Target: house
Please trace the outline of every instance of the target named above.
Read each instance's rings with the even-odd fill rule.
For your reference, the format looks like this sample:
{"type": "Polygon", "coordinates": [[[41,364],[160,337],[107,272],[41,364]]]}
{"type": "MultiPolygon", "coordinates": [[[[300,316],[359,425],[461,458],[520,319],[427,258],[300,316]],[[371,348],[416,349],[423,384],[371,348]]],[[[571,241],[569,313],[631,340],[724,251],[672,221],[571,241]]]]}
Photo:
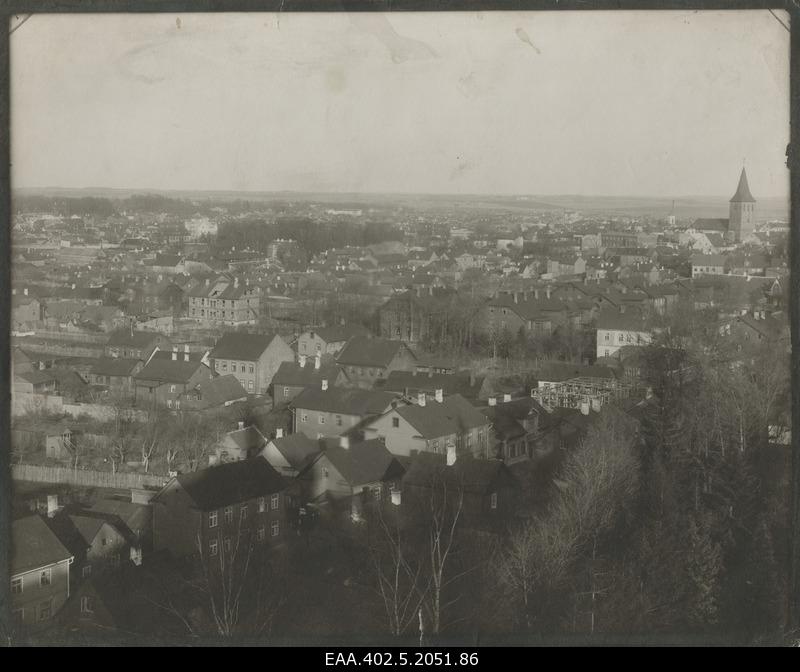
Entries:
{"type": "Polygon", "coordinates": [[[156,349],[167,350],[172,347],[171,341],[164,335],[152,332],[137,331],[132,328],[113,331],[104,347],[104,356],[109,357],[115,357],[147,361],[156,349]]]}
{"type": "Polygon", "coordinates": [[[141,370],[134,375],[134,399],[138,406],[163,407],[180,410],[180,398],[188,392],[195,389],[203,381],[211,380],[215,375],[210,368],[197,358],[191,356],[187,350],[180,354],[175,347],[172,352],[157,352],[141,370]]]}
{"type": "Polygon", "coordinates": [[[180,475],[172,479],[152,498],[154,551],[164,550],[179,558],[198,554],[213,567],[221,553],[228,557],[239,545],[239,540],[243,538],[255,546],[270,544],[275,545],[283,542],[287,534],[289,500],[286,493],[289,484],[262,456],[246,460],[231,462],[180,475]]]}
{"type": "Polygon", "coordinates": [[[298,476],[305,498],[315,503],[324,497],[332,500],[351,499],[351,514],[356,520],[360,517],[363,504],[361,496],[365,491],[379,497],[386,488],[396,486],[404,474],[404,469],[395,457],[389,452],[381,439],[375,439],[351,442],[348,436],[342,436],[337,439],[321,441],[323,450],[313,457],[298,476]]]}
{"type": "Polygon", "coordinates": [[[249,398],[247,392],[237,378],[231,374],[227,374],[208,379],[201,380],[194,388],[179,396],[179,408],[184,411],[206,411],[225,408],[237,403],[244,402],[249,398]]]}
{"type": "Polygon", "coordinates": [[[697,255],[692,255],[691,260],[692,278],[699,277],[705,275],[722,275],[729,272],[731,267],[730,261],[727,255],[717,254],[701,254],[697,255]]]}
{"type": "Polygon", "coordinates": [[[422,287],[404,292],[392,297],[377,309],[378,329],[379,335],[385,338],[394,338],[411,343],[417,343],[426,339],[430,332],[434,318],[444,312],[454,298],[455,292],[449,289],[435,288],[429,285],[424,292],[422,287]]]}
{"type": "Polygon", "coordinates": [[[133,397],[135,388],[134,383],[134,377],[144,366],[144,361],[135,358],[109,357],[102,357],[97,359],[96,363],[91,367],[88,378],[90,384],[104,386],[112,393],[124,397],[133,397]]]}
{"type": "Polygon", "coordinates": [[[57,390],[57,379],[52,370],[38,370],[19,373],[15,372],[12,381],[12,390],[13,394],[55,394],[57,390]]]}
{"type": "Polygon", "coordinates": [[[506,465],[501,460],[473,458],[467,455],[456,457],[455,449],[451,447],[446,454],[420,453],[412,457],[402,481],[402,507],[409,511],[420,510],[429,517],[432,496],[444,504],[446,499],[453,503],[460,502],[461,508],[459,519],[461,524],[468,529],[493,533],[501,532],[504,526],[515,513],[519,494],[519,486],[506,465]]]}
{"type": "Polygon", "coordinates": [[[241,461],[258,455],[267,444],[267,440],[255,425],[245,426],[243,421],[239,421],[237,429],[226,433],[220,439],[215,447],[215,455],[210,457],[210,464],[219,464],[234,461],[241,461]]]}
{"type": "Polygon", "coordinates": [[[219,375],[231,374],[235,376],[245,390],[250,394],[266,395],[268,391],[275,373],[283,362],[293,362],[295,353],[277,333],[263,334],[228,333],[219,339],[209,355],[212,369],[219,375]]]}
{"type": "Polygon", "coordinates": [[[283,429],[278,429],[275,438],[269,440],[260,454],[266,460],[281,474],[288,477],[295,477],[306,466],[310,459],[316,456],[321,451],[320,440],[310,438],[301,432],[283,436],[283,429]]]}
{"type": "Polygon", "coordinates": [[[259,287],[240,280],[238,276],[234,278],[224,274],[213,280],[207,279],[193,287],[189,288],[186,294],[188,298],[188,317],[203,326],[228,326],[253,325],[257,323],[260,313],[261,291],[259,287]]]}
{"type": "Polygon", "coordinates": [[[87,516],[95,516],[103,518],[122,533],[128,539],[132,546],[146,552],[152,551],[152,516],[150,504],[135,503],[129,499],[105,498],[97,501],[87,510],[82,513],[87,516]]]}
{"type": "Polygon", "coordinates": [[[70,582],[69,569],[74,557],[38,514],[13,521],[11,526],[10,581],[10,611],[14,623],[27,626],[50,621],[66,602],[70,594],[70,582]]]}
{"type": "Polygon", "coordinates": [[[735,318],[729,323],[729,327],[725,333],[730,335],[737,341],[740,346],[753,344],[768,343],[775,345],[784,342],[788,344],[789,336],[789,329],[787,317],[782,311],[770,312],[758,308],[735,318]]]}
{"type": "Polygon", "coordinates": [[[37,326],[44,320],[44,308],[42,304],[38,299],[27,295],[15,295],[11,299],[11,327],[15,330],[29,329],[37,326]]]}
{"type": "Polygon", "coordinates": [[[532,397],[524,397],[506,401],[505,396],[502,402],[495,402],[481,410],[490,421],[495,444],[489,449],[489,455],[510,465],[523,460],[539,457],[550,452],[552,447],[544,442],[544,427],[546,422],[540,423],[540,419],[546,421],[548,413],[538,401],[532,397]]]}
{"type": "Polygon", "coordinates": [[[469,372],[447,373],[392,371],[382,384],[376,382],[376,389],[416,398],[420,392],[424,392],[429,401],[434,401],[436,390],[442,390],[445,396],[458,394],[470,400],[482,399],[488,397],[488,384],[485,376],[476,376],[469,372]]]}
{"type": "Polygon", "coordinates": [[[392,393],[379,391],[334,387],[323,381],[319,388],[307,388],[290,402],[294,417],[293,429],[294,433],[301,432],[313,439],[329,436],[339,436],[368,418],[384,413],[398,400],[398,396],[392,393]]]}
{"type": "Polygon", "coordinates": [[[319,355],[335,355],[339,353],[349,339],[355,337],[368,337],[369,333],[365,328],[358,326],[343,326],[323,327],[305,331],[297,337],[297,351],[298,355],[314,356],[319,355]]]}
{"type": "Polygon", "coordinates": [[[308,387],[320,387],[322,380],[327,380],[330,386],[344,386],[347,382],[347,375],[335,364],[322,364],[320,355],[310,359],[301,354],[296,362],[282,362],[273,378],[273,397],[275,405],[288,403],[308,387]]]}
{"type": "Polygon", "coordinates": [[[457,394],[444,398],[442,390],[436,390],[434,401],[428,403],[425,393],[419,393],[416,404],[397,405],[389,409],[378,417],[363,424],[361,428],[366,438],[380,437],[384,439],[388,450],[394,454],[407,456],[417,452],[430,452],[444,454],[448,445],[453,444],[459,454],[471,454],[483,457],[487,456],[489,444],[489,420],[481,412],[462,396],[457,394]]]}
{"type": "Polygon", "coordinates": [[[634,310],[622,312],[607,309],[601,311],[597,319],[596,357],[612,356],[624,345],[645,345],[651,342],[652,336],[652,331],[646,324],[643,313],[634,310]]]}
{"type": "Polygon", "coordinates": [[[78,564],[83,578],[102,572],[118,568],[121,562],[130,559],[130,540],[126,538],[124,533],[109,521],[99,517],[74,514],[68,516],[71,522],[80,535],[86,549],[78,564]]]}
{"type": "Polygon", "coordinates": [[[362,386],[372,387],[376,380],[386,378],[391,372],[396,370],[413,371],[417,358],[407,345],[401,341],[376,338],[372,339],[361,337],[355,337],[349,340],[336,359],[338,365],[343,368],[351,383],[362,386]]]}

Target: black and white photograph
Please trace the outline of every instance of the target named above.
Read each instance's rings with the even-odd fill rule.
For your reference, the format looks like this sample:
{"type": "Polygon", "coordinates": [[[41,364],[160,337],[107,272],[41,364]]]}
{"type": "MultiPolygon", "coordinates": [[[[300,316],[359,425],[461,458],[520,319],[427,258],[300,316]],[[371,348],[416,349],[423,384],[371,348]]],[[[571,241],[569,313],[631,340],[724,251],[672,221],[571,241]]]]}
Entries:
{"type": "Polygon", "coordinates": [[[349,664],[484,667],[482,648],[551,645],[800,646],[800,454],[792,448],[791,246],[790,35],[795,14],[782,9],[555,11],[176,12],[164,11],[8,15],[9,219],[7,428],[8,516],[1,639],[6,646],[324,646],[334,666],[338,647],[362,647],[349,664]]]}

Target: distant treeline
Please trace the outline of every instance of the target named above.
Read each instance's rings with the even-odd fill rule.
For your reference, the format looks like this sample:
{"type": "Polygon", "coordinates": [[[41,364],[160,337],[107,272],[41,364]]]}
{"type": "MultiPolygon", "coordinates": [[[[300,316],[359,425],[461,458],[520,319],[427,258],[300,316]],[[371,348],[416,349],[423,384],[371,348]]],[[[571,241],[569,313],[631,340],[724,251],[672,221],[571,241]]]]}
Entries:
{"type": "Polygon", "coordinates": [[[265,252],[269,243],[276,239],[290,239],[296,241],[302,249],[310,256],[328,249],[349,246],[364,246],[389,241],[402,241],[402,233],[389,222],[319,222],[306,217],[285,216],[269,221],[258,218],[226,222],[220,225],[217,237],[217,248],[222,249],[236,248],[238,251],[246,248],[265,252]]]}

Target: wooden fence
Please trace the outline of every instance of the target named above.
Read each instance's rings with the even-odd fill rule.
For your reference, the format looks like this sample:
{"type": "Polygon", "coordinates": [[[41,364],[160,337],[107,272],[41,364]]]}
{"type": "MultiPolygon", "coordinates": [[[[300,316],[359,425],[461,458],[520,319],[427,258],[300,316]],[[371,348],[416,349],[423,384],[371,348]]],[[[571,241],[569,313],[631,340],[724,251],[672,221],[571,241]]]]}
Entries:
{"type": "Polygon", "coordinates": [[[116,473],[52,466],[43,466],[24,464],[12,464],[12,480],[60,484],[68,484],[77,486],[124,489],[131,488],[160,487],[168,481],[170,477],[151,474],[121,473],[116,473]]]}

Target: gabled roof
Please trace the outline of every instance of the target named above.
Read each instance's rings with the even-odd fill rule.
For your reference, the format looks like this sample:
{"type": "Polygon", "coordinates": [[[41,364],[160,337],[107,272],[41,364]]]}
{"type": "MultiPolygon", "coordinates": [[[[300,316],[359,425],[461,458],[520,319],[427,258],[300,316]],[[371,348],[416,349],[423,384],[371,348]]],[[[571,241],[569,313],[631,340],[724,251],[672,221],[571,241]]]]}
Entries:
{"type": "Polygon", "coordinates": [[[354,389],[330,386],[327,390],[323,390],[319,387],[308,387],[292,400],[290,406],[294,408],[359,416],[377,415],[384,412],[398,396],[392,393],[372,390],[354,389]]]}
{"type": "Polygon", "coordinates": [[[97,535],[105,522],[102,518],[77,515],[69,515],[70,519],[83,538],[87,545],[91,545],[97,535]]]}
{"type": "Polygon", "coordinates": [[[257,361],[264,352],[278,335],[274,333],[262,334],[232,333],[227,333],[220,338],[211,352],[210,357],[216,359],[234,359],[248,361],[257,361]]]}
{"type": "Polygon", "coordinates": [[[154,332],[136,331],[131,332],[129,329],[120,329],[111,334],[107,343],[108,346],[122,346],[144,348],[151,346],[157,338],[166,339],[163,335],[154,332]]]}
{"type": "Polygon", "coordinates": [[[699,218],[694,221],[693,228],[700,231],[712,231],[727,232],[729,228],[729,219],[725,218],[699,218]]]}
{"type": "Polygon", "coordinates": [[[260,451],[266,445],[267,440],[255,426],[252,425],[244,428],[230,431],[225,434],[220,442],[222,444],[229,442],[248,454],[260,451]]]}
{"type": "Polygon", "coordinates": [[[567,362],[561,362],[554,361],[550,362],[545,362],[537,371],[537,379],[549,382],[559,382],[581,377],[605,379],[611,379],[615,378],[614,371],[608,367],[567,362]]]}
{"type": "Polygon", "coordinates": [[[38,514],[15,520],[12,525],[11,536],[11,553],[10,572],[12,576],[21,573],[43,567],[72,558],[73,556],[38,514]]]}
{"type": "Polygon", "coordinates": [[[418,431],[420,435],[427,439],[431,439],[454,434],[460,434],[471,429],[489,424],[487,418],[461,395],[456,394],[445,398],[440,402],[426,402],[425,407],[415,404],[397,407],[396,412],[418,431]]]}
{"type": "Polygon", "coordinates": [[[323,441],[325,448],[322,454],[326,457],[348,483],[352,486],[357,486],[375,482],[397,479],[401,478],[404,473],[404,469],[392,454],[387,449],[382,439],[372,439],[352,444],[347,448],[341,447],[336,439],[323,441]]]}
{"type": "Polygon", "coordinates": [[[638,311],[633,310],[623,313],[613,310],[601,311],[597,319],[596,325],[598,329],[613,329],[627,331],[646,332],[650,331],[644,319],[643,314],[638,311]]]}
{"type": "Polygon", "coordinates": [[[736,192],[729,202],[739,203],[744,202],[756,202],[750,192],[745,169],[743,166],[736,192]]]}
{"type": "Polygon", "coordinates": [[[90,371],[91,374],[105,376],[130,376],[137,365],[141,363],[141,360],[133,358],[123,358],[101,357],[97,361],[92,367],[90,371]]]}
{"type": "Polygon", "coordinates": [[[286,481],[262,456],[249,459],[232,462],[180,475],[176,477],[178,483],[201,511],[209,511],[225,506],[240,503],[255,498],[283,491],[289,486],[286,481]]]}
{"type": "Polygon", "coordinates": [[[233,375],[227,374],[210,379],[201,381],[194,389],[201,395],[201,400],[195,403],[200,406],[208,408],[221,405],[230,401],[237,401],[247,397],[247,392],[237,378],[233,375]]]}
{"type": "Polygon", "coordinates": [[[302,368],[298,362],[282,362],[272,379],[273,385],[280,386],[284,385],[289,386],[299,386],[320,385],[322,379],[327,380],[332,385],[340,373],[339,367],[334,364],[321,365],[319,369],[315,369],[315,363],[313,358],[309,358],[306,363],[302,368]]]}
{"type": "Polygon", "coordinates": [[[134,379],[141,381],[156,381],[160,383],[187,383],[200,368],[207,368],[204,364],[196,360],[187,362],[180,358],[176,360],[169,358],[162,358],[154,357],[144,368],[134,375],[134,379]]]}
{"type": "Polygon", "coordinates": [[[393,371],[387,376],[381,389],[390,392],[411,394],[422,391],[432,394],[439,388],[446,395],[460,394],[467,398],[477,398],[486,376],[472,376],[468,373],[444,374],[433,374],[402,371],[393,371]]]}
{"type": "Polygon", "coordinates": [[[323,341],[328,344],[333,343],[343,343],[355,336],[367,336],[369,332],[364,328],[357,325],[342,325],[340,326],[322,327],[314,329],[309,329],[304,333],[313,333],[323,341]]]}
{"type": "Polygon", "coordinates": [[[319,441],[310,438],[301,432],[290,434],[290,435],[279,438],[275,438],[270,441],[292,467],[299,470],[305,466],[311,458],[319,453],[321,449],[319,441]]]}
{"type": "Polygon", "coordinates": [[[353,337],[347,343],[337,357],[337,362],[341,365],[352,365],[366,367],[387,367],[403,348],[411,352],[402,341],[383,339],[370,339],[363,337],[353,337]]]}
{"type": "Polygon", "coordinates": [[[412,458],[403,479],[403,485],[430,488],[434,484],[444,482],[450,487],[463,488],[464,493],[488,494],[496,490],[500,484],[513,484],[514,480],[504,463],[499,460],[491,460],[475,458],[468,456],[459,456],[454,465],[446,466],[446,455],[426,452],[421,452],[412,458]]]}

